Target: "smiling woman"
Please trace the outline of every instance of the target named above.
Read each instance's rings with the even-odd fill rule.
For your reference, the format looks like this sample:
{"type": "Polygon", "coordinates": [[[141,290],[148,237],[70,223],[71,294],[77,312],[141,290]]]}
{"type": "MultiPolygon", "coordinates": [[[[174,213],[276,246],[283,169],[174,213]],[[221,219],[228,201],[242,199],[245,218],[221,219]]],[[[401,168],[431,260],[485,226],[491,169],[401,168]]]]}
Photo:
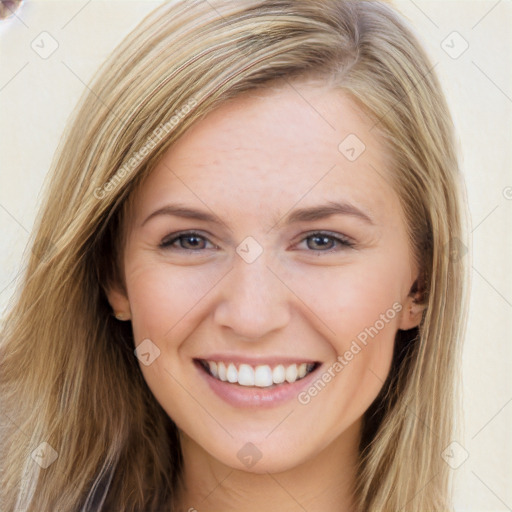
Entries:
{"type": "Polygon", "coordinates": [[[428,61],[411,32],[389,6],[378,2],[340,0],[194,1],[165,3],[148,16],[109,58],[82,101],[56,162],[35,235],[35,247],[25,280],[4,328],[0,380],[3,404],[12,422],[4,434],[3,510],[110,511],[376,511],[432,512],[450,510],[449,468],[441,456],[455,434],[458,370],[466,307],[466,268],[456,252],[465,236],[461,187],[449,112],[428,61]]]}

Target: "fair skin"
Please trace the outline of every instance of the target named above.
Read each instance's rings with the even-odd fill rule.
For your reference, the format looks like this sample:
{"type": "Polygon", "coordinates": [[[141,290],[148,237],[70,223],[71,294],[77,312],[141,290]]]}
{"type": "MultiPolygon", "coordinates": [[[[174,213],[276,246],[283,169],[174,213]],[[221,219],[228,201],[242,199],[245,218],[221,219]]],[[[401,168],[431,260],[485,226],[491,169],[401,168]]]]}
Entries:
{"type": "Polygon", "coordinates": [[[379,392],[389,371],[396,331],[417,326],[422,315],[409,292],[417,275],[400,204],[389,178],[390,159],[368,120],[345,94],[305,81],[276,89],[246,93],[226,103],[188,130],[168,151],[135,194],[123,258],[126,292],[114,287],[107,292],[113,309],[131,320],[137,345],[149,338],[161,354],[141,370],[152,393],[181,431],[185,486],[179,497],[180,510],[217,511],[351,511],[362,416],[379,392]],[[263,386],[221,382],[208,362],[232,364],[238,371],[242,363],[254,368],[309,364],[312,371],[299,381],[263,386]],[[288,216],[297,209],[326,204],[329,200],[346,203],[343,213],[315,219],[288,222],[288,216]],[[178,202],[185,207],[216,215],[222,222],[177,217],[159,209],[178,202]],[[337,147],[350,134],[356,134],[367,149],[352,162],[337,147]],[[358,335],[375,325],[378,332],[351,358],[345,355],[358,335]],[[317,394],[307,391],[331,369],[331,378],[317,394]],[[332,369],[340,356],[346,363],[339,372],[332,369]],[[196,236],[175,237],[192,229],[196,236]],[[313,236],[317,231],[332,233],[313,236]],[[285,389],[281,397],[275,389],[285,389]]]}

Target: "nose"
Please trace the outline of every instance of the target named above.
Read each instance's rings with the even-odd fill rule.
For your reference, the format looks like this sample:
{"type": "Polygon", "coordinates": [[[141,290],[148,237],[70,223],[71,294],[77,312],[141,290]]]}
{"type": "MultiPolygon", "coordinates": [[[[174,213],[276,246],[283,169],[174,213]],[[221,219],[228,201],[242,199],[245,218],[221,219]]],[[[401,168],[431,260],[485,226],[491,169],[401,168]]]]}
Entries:
{"type": "Polygon", "coordinates": [[[221,298],[217,305],[214,316],[215,324],[223,328],[229,328],[234,336],[245,341],[257,341],[262,339],[270,333],[281,330],[290,322],[290,311],[289,290],[279,277],[279,273],[269,267],[269,260],[266,256],[266,250],[254,262],[248,263],[236,254],[233,264],[233,268],[222,281],[221,298]]]}

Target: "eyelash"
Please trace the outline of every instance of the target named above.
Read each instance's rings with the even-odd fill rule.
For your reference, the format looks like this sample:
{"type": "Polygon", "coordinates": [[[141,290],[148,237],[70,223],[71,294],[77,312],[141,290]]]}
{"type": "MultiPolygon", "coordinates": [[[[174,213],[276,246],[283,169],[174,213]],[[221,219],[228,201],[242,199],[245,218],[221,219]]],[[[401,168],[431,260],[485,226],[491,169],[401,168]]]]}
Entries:
{"type": "MultiPolygon", "coordinates": [[[[207,241],[207,238],[197,232],[190,231],[173,234],[171,238],[167,238],[162,241],[159,246],[161,249],[183,251],[196,253],[207,249],[187,249],[179,247],[172,247],[178,240],[189,237],[197,237],[207,241]]],[[[342,235],[323,231],[319,231],[310,233],[299,242],[300,243],[311,238],[320,237],[324,237],[333,240],[341,246],[341,248],[353,248],[355,245],[352,240],[342,235]]],[[[332,247],[331,249],[321,250],[311,250],[308,252],[329,253],[335,252],[338,250],[332,247]]]]}

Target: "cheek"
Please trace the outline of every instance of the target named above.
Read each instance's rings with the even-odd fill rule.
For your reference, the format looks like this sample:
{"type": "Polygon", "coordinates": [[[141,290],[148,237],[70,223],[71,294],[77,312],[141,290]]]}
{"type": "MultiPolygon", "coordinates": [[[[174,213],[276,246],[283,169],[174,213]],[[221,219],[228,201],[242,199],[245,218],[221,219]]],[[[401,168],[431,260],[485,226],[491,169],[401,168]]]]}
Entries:
{"type": "Polygon", "coordinates": [[[154,397],[178,426],[185,431],[195,431],[194,421],[204,413],[188,392],[187,377],[192,372],[191,363],[181,356],[180,348],[194,328],[192,320],[199,320],[193,316],[201,302],[218,279],[199,267],[171,267],[165,263],[147,262],[140,259],[126,269],[126,280],[132,315],[132,326],[136,345],[149,338],[158,348],[159,354],[149,365],[139,364],[144,378],[154,397]]]}
{"type": "Polygon", "coordinates": [[[132,321],[135,339],[139,340],[146,337],[150,337],[160,341],[167,338],[170,331],[175,328],[179,329],[186,324],[186,317],[207,295],[223,275],[217,270],[207,269],[200,266],[182,267],[171,267],[165,264],[157,264],[153,263],[134,265],[131,270],[127,272],[127,286],[133,320],[132,321]]]}
{"type": "Polygon", "coordinates": [[[290,276],[294,283],[294,290],[325,324],[330,332],[329,336],[338,353],[344,352],[352,339],[359,337],[364,341],[365,334],[370,330],[374,332],[374,327],[386,337],[389,333],[394,334],[399,325],[400,313],[404,299],[404,283],[408,278],[401,265],[375,258],[375,262],[370,260],[357,264],[304,271],[300,280],[290,276]]]}
{"type": "Polygon", "coordinates": [[[325,269],[321,272],[315,272],[314,279],[306,279],[297,291],[303,299],[328,328],[325,332],[334,353],[333,360],[328,363],[315,388],[310,390],[315,397],[318,389],[323,389],[324,384],[332,389],[321,400],[329,400],[331,409],[340,419],[360,417],[377,396],[388,375],[392,360],[395,338],[401,317],[404,284],[407,279],[404,261],[378,260],[365,264],[325,269]]]}

